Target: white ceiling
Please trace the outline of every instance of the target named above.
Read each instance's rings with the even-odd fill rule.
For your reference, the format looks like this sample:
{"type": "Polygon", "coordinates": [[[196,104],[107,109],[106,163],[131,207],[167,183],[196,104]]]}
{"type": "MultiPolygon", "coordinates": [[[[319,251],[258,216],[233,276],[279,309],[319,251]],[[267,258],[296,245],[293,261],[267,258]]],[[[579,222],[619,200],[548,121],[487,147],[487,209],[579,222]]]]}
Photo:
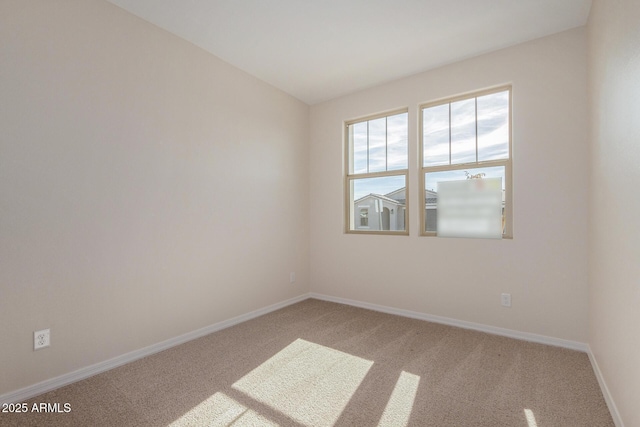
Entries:
{"type": "Polygon", "coordinates": [[[267,0],[107,0],[134,14],[189,41],[241,69],[277,87],[309,104],[313,104],[473,56],[586,24],[592,0],[267,0]]]}

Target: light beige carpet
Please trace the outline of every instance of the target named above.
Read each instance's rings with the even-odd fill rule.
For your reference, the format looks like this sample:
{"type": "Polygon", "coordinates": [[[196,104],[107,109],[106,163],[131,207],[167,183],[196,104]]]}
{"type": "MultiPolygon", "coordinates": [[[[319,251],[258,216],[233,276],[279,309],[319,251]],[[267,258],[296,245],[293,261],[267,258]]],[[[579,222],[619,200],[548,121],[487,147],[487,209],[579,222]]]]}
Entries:
{"type": "Polygon", "coordinates": [[[69,403],[70,413],[0,414],[0,424],[10,426],[317,426],[512,426],[533,427],[614,426],[586,354],[579,352],[532,343],[311,299],[34,398],[26,403],[69,403]]]}

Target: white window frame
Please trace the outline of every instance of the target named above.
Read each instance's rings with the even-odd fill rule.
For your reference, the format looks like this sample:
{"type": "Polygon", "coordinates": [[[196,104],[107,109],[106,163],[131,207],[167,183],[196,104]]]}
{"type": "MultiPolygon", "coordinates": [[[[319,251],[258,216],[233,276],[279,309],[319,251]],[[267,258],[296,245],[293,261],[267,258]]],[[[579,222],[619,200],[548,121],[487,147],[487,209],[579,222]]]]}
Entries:
{"type": "MultiPolygon", "coordinates": [[[[436,232],[426,231],[425,184],[425,174],[443,171],[473,169],[487,167],[503,166],[505,170],[505,203],[504,207],[505,223],[505,231],[502,236],[503,239],[513,239],[513,206],[512,183],[512,162],[513,158],[512,141],[512,114],[512,85],[507,85],[500,86],[452,97],[437,100],[419,105],[419,165],[420,227],[420,236],[437,236],[436,232]],[[431,166],[424,166],[424,130],[423,117],[424,109],[464,100],[473,99],[486,95],[505,91],[509,91],[509,123],[508,142],[509,158],[501,160],[478,161],[476,155],[476,162],[431,166]]],[[[477,131],[476,133],[476,154],[477,152],[477,131]]]]}
{"type": "MultiPolygon", "coordinates": [[[[344,166],[345,170],[344,179],[344,233],[351,234],[402,235],[409,235],[409,184],[408,173],[409,159],[407,159],[407,169],[396,169],[377,172],[357,173],[353,173],[353,159],[351,154],[353,151],[353,142],[350,136],[350,126],[359,123],[396,115],[404,113],[408,113],[408,108],[402,108],[347,121],[344,122],[344,136],[345,162],[344,166]],[[356,214],[352,198],[353,190],[353,182],[358,179],[388,177],[394,177],[399,176],[404,177],[405,185],[405,213],[404,230],[386,230],[358,229],[359,219],[356,214]]],[[[407,138],[407,156],[409,158],[409,141],[407,138]]],[[[409,127],[409,117],[407,117],[407,127],[409,127]]],[[[371,211],[369,212],[369,224],[370,220],[371,211]]]]}

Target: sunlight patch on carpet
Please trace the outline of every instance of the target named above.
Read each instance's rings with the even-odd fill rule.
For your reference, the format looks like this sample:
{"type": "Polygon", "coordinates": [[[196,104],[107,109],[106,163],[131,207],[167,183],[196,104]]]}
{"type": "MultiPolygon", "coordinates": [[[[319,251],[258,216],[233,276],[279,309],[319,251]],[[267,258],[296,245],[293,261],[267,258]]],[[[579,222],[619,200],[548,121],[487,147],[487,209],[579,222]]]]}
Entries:
{"type": "Polygon", "coordinates": [[[265,426],[278,427],[278,424],[272,422],[250,409],[219,391],[192,409],[177,420],[170,424],[169,427],[225,427],[232,426],[236,427],[251,426],[265,426]]]}
{"type": "Polygon", "coordinates": [[[318,427],[330,427],[335,423],[373,364],[371,361],[301,339],[298,339],[232,385],[233,388],[274,409],[304,425],[318,427]]]}
{"type": "Polygon", "coordinates": [[[532,410],[528,409],[524,409],[525,416],[528,424],[528,427],[537,427],[537,423],[535,419],[535,417],[532,410]]]}
{"type": "Polygon", "coordinates": [[[399,377],[381,418],[377,427],[406,427],[409,420],[420,380],[420,376],[415,375],[404,371],[402,371],[399,377]]]}

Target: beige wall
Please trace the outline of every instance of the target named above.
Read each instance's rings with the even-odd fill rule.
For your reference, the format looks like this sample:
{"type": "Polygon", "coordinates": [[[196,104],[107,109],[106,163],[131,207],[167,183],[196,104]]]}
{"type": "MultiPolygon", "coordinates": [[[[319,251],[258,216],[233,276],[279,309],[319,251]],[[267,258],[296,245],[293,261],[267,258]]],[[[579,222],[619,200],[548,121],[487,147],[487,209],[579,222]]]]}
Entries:
{"type": "Polygon", "coordinates": [[[635,0],[606,1],[596,0],[593,4],[588,25],[590,118],[591,126],[591,175],[589,267],[590,279],[590,346],[623,421],[626,426],[640,426],[640,332],[640,198],[638,188],[640,181],[640,25],[640,3],[635,0]]]}
{"type": "Polygon", "coordinates": [[[0,318],[0,395],[308,292],[308,106],[221,61],[190,44],[105,2],[89,0],[50,1],[4,0],[0,3],[0,318]],[[33,352],[33,330],[51,327],[52,343],[49,349],[33,352]],[[288,283],[291,270],[296,272],[297,284],[288,283]]]}
{"type": "Polygon", "coordinates": [[[580,342],[587,341],[587,178],[586,36],[584,27],[467,60],[311,107],[311,290],[323,294],[580,342]],[[513,143],[514,239],[499,241],[419,237],[417,193],[417,120],[419,103],[507,83],[513,83],[513,143]],[[400,107],[409,107],[410,195],[410,236],[347,235],[343,233],[343,121],[400,107]],[[512,293],[513,305],[510,309],[500,306],[500,292],[512,293]]]}
{"type": "Polygon", "coordinates": [[[190,44],[105,2],[89,0],[65,1],[6,0],[0,3],[0,314],[0,395],[310,291],[569,340],[589,342],[626,425],[640,425],[634,404],[640,398],[639,265],[640,198],[633,196],[640,178],[640,106],[640,34],[637,28],[640,6],[631,0],[594,2],[588,29],[577,29],[491,53],[310,107],[234,68],[190,44]],[[514,239],[501,241],[418,238],[417,173],[417,104],[506,82],[514,85],[514,239]],[[344,235],[342,121],[400,107],[410,108],[410,236],[344,235]],[[52,329],[52,347],[36,352],[32,351],[34,329],[52,329]],[[513,308],[500,308],[499,293],[511,292],[513,308]],[[587,46],[589,50],[589,96],[587,100],[587,46]],[[588,116],[591,120],[591,146],[587,145],[588,116]],[[290,271],[296,271],[297,284],[288,284],[290,271]]]}

